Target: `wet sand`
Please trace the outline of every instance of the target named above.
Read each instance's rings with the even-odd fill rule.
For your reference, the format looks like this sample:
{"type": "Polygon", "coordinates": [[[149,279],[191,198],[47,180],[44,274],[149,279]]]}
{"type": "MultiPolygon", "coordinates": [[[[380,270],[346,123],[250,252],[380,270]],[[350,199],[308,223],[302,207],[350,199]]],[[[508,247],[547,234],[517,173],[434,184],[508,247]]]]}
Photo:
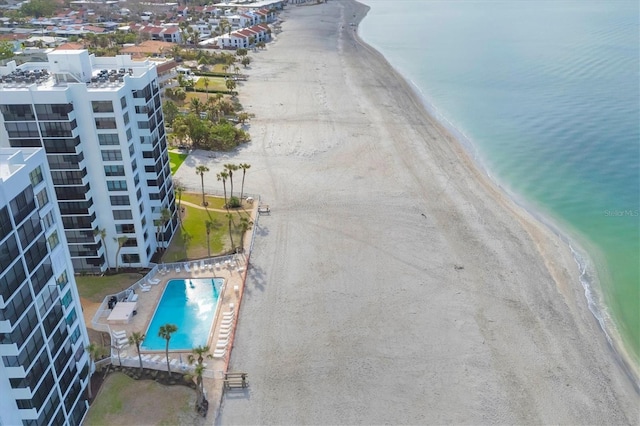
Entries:
{"type": "MultiPolygon", "coordinates": [[[[180,169],[198,178],[189,167],[202,163],[215,170],[228,162],[252,164],[246,175],[245,192],[259,194],[271,208],[271,215],[260,216],[229,369],[249,373],[250,390],[225,395],[217,424],[550,424],[637,424],[639,395],[613,355],[595,319],[588,310],[575,263],[566,245],[507,198],[475,167],[459,144],[427,114],[416,95],[379,54],[359,41],[349,22],[359,22],[368,8],[348,0],[319,5],[291,7],[281,14],[283,32],[263,51],[253,52],[248,81],[239,87],[241,104],[257,117],[250,122],[252,142],[235,153],[216,157],[194,157],[194,164],[180,169]]],[[[212,179],[208,187],[221,189],[212,179]]]]}

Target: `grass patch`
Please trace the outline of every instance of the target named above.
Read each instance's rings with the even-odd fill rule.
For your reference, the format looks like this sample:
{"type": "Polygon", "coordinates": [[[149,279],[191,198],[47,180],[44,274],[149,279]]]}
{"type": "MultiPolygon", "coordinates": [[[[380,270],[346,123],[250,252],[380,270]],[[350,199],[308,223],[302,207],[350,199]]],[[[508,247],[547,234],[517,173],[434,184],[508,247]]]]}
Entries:
{"type": "MultiPolygon", "coordinates": [[[[209,238],[210,248],[212,256],[223,254],[232,251],[231,239],[229,235],[229,220],[226,216],[227,212],[221,212],[194,207],[182,204],[185,211],[181,227],[177,232],[167,250],[163,255],[162,261],[167,263],[208,257],[207,246],[206,221],[209,220],[218,225],[211,232],[209,238]]],[[[249,218],[250,214],[242,210],[232,211],[231,234],[235,247],[239,247],[241,237],[240,220],[243,216],[249,218]]],[[[181,199],[199,204],[202,198],[192,194],[183,194],[181,199]]],[[[225,201],[211,197],[211,204],[220,205],[225,201]]]]}
{"type": "Polygon", "coordinates": [[[120,273],[122,274],[99,276],[77,276],[75,277],[79,294],[82,297],[90,301],[100,303],[108,295],[117,293],[129,287],[142,278],[142,274],[128,273],[120,273]]]}
{"type": "Polygon", "coordinates": [[[185,160],[187,158],[188,154],[177,153],[173,152],[169,152],[169,158],[171,170],[172,175],[175,174],[178,169],[185,160]]]}
{"type": "Polygon", "coordinates": [[[183,424],[187,420],[194,420],[195,391],[185,386],[165,386],[151,380],[135,380],[122,373],[112,373],[106,379],[97,397],[91,406],[84,423],[86,425],[117,425],[140,424],[162,424],[166,425],[183,424]]]}
{"type": "Polygon", "coordinates": [[[195,83],[194,87],[201,90],[218,91],[227,91],[225,79],[221,77],[199,77],[195,83]],[[209,86],[205,88],[205,81],[209,81],[209,86]]]}
{"type": "MultiPolygon", "coordinates": [[[[205,194],[205,198],[208,203],[208,207],[214,209],[224,209],[224,198],[209,196],[205,194]]],[[[202,204],[202,195],[193,193],[182,193],[182,200],[201,206],[202,204]]]]}

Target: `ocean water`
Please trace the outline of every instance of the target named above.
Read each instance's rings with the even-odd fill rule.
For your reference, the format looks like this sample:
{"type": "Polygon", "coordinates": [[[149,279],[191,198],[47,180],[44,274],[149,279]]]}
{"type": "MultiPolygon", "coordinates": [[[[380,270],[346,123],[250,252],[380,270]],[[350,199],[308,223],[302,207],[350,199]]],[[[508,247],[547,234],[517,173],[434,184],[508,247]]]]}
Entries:
{"type": "Polygon", "coordinates": [[[574,249],[583,274],[581,280],[592,310],[606,330],[608,337],[621,341],[636,365],[640,365],[640,117],[640,3],[636,0],[567,1],[431,0],[362,0],[372,8],[359,27],[361,38],[376,49],[421,92],[428,109],[458,134],[488,174],[513,197],[566,238],[574,249]]]}

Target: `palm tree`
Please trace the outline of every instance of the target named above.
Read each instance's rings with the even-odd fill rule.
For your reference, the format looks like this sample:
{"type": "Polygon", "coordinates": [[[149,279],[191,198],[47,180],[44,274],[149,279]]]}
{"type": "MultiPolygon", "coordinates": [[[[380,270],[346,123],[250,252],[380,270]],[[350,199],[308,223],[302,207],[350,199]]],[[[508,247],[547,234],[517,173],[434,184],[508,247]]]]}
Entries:
{"type": "Polygon", "coordinates": [[[111,345],[111,348],[116,350],[117,351],[118,361],[119,361],[118,365],[121,366],[122,366],[121,357],[121,351],[123,350],[123,346],[121,345],[111,345]]]}
{"type": "Polygon", "coordinates": [[[223,185],[224,195],[225,205],[228,209],[227,200],[226,185],[226,181],[229,176],[227,172],[223,171],[217,174],[217,179],[218,181],[222,181],[223,185]]]}
{"type": "Polygon", "coordinates": [[[173,324],[168,323],[161,326],[158,333],[158,336],[166,340],[166,358],[168,370],[168,374],[171,374],[169,358],[169,353],[168,355],[169,348],[169,344],[172,334],[178,331],[178,327],[173,324]]]}
{"type": "Polygon", "coordinates": [[[95,359],[101,354],[102,350],[96,343],[92,342],[84,348],[89,355],[90,360],[89,373],[89,383],[87,388],[88,390],[88,396],[90,400],[92,397],[91,378],[95,369],[95,359]]]}
{"type": "Polygon", "coordinates": [[[210,82],[209,84],[209,79],[205,77],[204,81],[204,85],[206,92],[206,98],[208,101],[208,93],[209,95],[208,89],[210,82]]]}
{"type": "Polygon", "coordinates": [[[230,238],[232,251],[234,251],[235,247],[235,245],[233,239],[232,232],[233,218],[233,214],[227,212],[226,217],[228,220],[229,236],[230,238]]]}
{"type": "Polygon", "coordinates": [[[246,232],[247,231],[251,229],[253,225],[253,222],[248,219],[248,218],[244,216],[240,218],[240,225],[239,225],[241,233],[240,248],[244,249],[244,236],[246,232]]]}
{"type": "Polygon", "coordinates": [[[202,197],[203,201],[202,202],[203,206],[206,206],[205,194],[204,187],[204,173],[209,172],[209,168],[203,165],[200,165],[196,167],[196,173],[200,175],[201,179],[202,191],[202,197]]]}
{"type": "Polygon", "coordinates": [[[212,356],[209,352],[211,347],[207,346],[199,346],[192,349],[192,354],[189,354],[188,359],[189,364],[193,364],[195,361],[196,365],[194,372],[196,377],[197,393],[196,409],[200,407],[203,401],[204,397],[203,381],[202,378],[205,366],[203,362],[205,357],[212,358],[212,356]]]}
{"type": "Polygon", "coordinates": [[[124,244],[128,241],[129,237],[125,236],[121,236],[117,238],[113,238],[116,243],[117,241],[118,247],[116,254],[116,272],[118,272],[119,268],[119,264],[118,260],[120,251],[124,244]]]}
{"type": "Polygon", "coordinates": [[[140,366],[140,372],[142,372],[143,368],[143,364],[140,351],[140,346],[146,337],[144,333],[138,332],[132,332],[130,336],[129,335],[128,340],[131,345],[135,345],[138,353],[140,366]]]}
{"type": "Polygon", "coordinates": [[[245,179],[246,171],[252,166],[249,164],[245,163],[241,163],[240,165],[239,163],[239,168],[243,170],[242,184],[241,187],[241,194],[240,199],[244,198],[243,197],[243,192],[245,179]]]}
{"type": "Polygon", "coordinates": [[[107,250],[107,246],[105,242],[105,239],[107,235],[106,230],[105,228],[101,229],[97,228],[93,231],[94,236],[99,236],[105,251],[105,261],[107,265],[107,270],[110,270],[108,254],[107,250]]]}
{"type": "Polygon", "coordinates": [[[201,345],[192,349],[192,354],[188,354],[188,360],[189,364],[193,364],[195,361],[199,364],[203,363],[205,357],[211,359],[212,355],[209,353],[210,347],[205,345],[205,346],[201,345]]]}
{"type": "Polygon", "coordinates": [[[236,82],[232,79],[228,79],[225,81],[225,85],[227,89],[228,89],[230,94],[233,94],[233,89],[237,88],[236,87],[236,82]]]}
{"type": "Polygon", "coordinates": [[[203,102],[199,100],[201,99],[196,98],[192,98],[190,102],[190,110],[199,116],[200,112],[202,111],[204,107],[203,102]]]}
{"type": "Polygon", "coordinates": [[[174,179],[174,191],[175,195],[178,199],[178,209],[180,213],[179,217],[181,221],[181,211],[182,213],[181,204],[181,197],[186,188],[181,182],[176,179],[174,179]]]}
{"type": "Polygon", "coordinates": [[[162,248],[166,248],[164,246],[164,229],[166,224],[171,218],[171,213],[169,209],[167,208],[162,208],[160,213],[161,231],[161,235],[160,233],[162,244],[162,248]]]}
{"type": "Polygon", "coordinates": [[[228,171],[230,183],[230,198],[234,197],[233,196],[233,172],[238,170],[240,168],[236,165],[231,163],[223,165],[225,166],[223,167],[228,171]]]}

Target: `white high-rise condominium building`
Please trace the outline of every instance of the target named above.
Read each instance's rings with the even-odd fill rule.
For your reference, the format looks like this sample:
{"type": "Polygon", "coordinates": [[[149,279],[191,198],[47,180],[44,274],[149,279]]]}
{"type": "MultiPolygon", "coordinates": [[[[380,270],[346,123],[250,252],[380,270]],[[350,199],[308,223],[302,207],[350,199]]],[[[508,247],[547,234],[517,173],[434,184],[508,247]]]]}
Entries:
{"type": "Polygon", "coordinates": [[[88,339],[65,237],[44,150],[40,148],[0,148],[0,425],[79,425],[88,408],[85,393],[88,382],[90,363],[86,349],[88,339]]]}
{"type": "Polygon", "coordinates": [[[159,247],[168,245],[177,225],[177,219],[156,68],[154,64],[147,61],[133,61],[129,56],[95,57],[85,50],[71,51],[60,50],[48,54],[48,62],[17,64],[11,62],[5,67],[0,67],[0,146],[21,147],[44,147],[47,157],[75,272],[97,272],[118,266],[146,267],[159,247]]]}

